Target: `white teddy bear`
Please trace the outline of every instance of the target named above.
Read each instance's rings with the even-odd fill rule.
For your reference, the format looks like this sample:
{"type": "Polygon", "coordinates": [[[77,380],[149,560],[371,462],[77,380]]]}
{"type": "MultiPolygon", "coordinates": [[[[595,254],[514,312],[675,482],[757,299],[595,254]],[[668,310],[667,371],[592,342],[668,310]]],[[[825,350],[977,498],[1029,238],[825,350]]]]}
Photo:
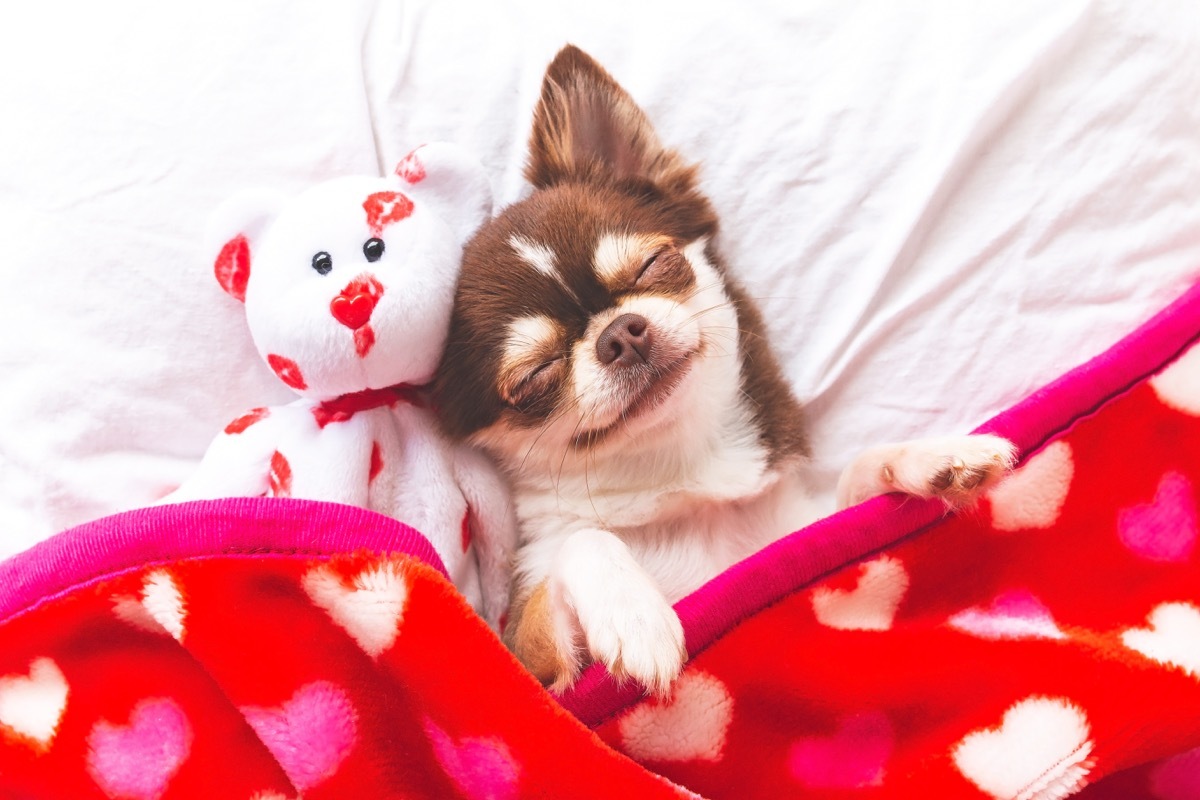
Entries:
{"type": "Polygon", "coordinates": [[[447,336],[463,243],[491,212],[491,190],[483,166],[454,145],[438,143],[417,148],[388,177],[343,177],[314,186],[293,199],[258,192],[235,197],[214,215],[213,234],[223,243],[215,264],[216,279],[229,294],[243,302],[255,347],[280,379],[302,397],[287,405],[254,409],[230,423],[210,446],[195,474],[162,502],[236,496],[288,496],[362,506],[405,522],[428,537],[458,588],[495,628],[508,602],[509,558],[515,543],[515,524],[505,486],[486,458],[441,436],[423,390],[438,364],[447,336]]]}

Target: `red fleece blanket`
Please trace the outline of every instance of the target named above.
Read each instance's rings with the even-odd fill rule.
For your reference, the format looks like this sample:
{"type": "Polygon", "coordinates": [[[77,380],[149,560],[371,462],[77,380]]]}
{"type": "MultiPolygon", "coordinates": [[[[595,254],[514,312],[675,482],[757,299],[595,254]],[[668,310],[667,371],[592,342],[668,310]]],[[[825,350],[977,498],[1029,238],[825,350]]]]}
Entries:
{"type": "Polygon", "coordinates": [[[51,540],[0,577],[8,595],[34,601],[0,605],[0,798],[216,798],[222,800],[429,798],[512,799],[522,797],[692,797],[605,746],[528,677],[442,574],[433,549],[411,529],[362,509],[292,500],[242,499],[167,506],[106,519],[51,540]]]}
{"type": "Polygon", "coordinates": [[[819,522],[750,558],[678,605],[692,658],[669,699],[648,700],[593,667],[573,693],[554,699],[529,678],[449,586],[428,543],[406,526],[359,509],[289,500],[230,500],[136,511],[71,530],[0,566],[0,798],[493,798],[682,797],[737,798],[1200,798],[1200,580],[1196,489],[1200,484],[1200,346],[1200,287],[1117,346],[984,426],[1013,439],[1026,456],[1018,472],[969,513],[948,517],[937,504],[885,497],[819,522]]]}

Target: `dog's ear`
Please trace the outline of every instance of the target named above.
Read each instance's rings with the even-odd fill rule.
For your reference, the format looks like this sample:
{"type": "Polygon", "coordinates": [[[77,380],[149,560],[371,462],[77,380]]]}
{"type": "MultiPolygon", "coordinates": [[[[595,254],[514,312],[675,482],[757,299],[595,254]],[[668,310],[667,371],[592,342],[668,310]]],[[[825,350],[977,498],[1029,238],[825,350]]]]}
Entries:
{"type": "Polygon", "coordinates": [[[594,59],[573,45],[566,45],[547,68],[533,122],[526,177],[538,189],[568,180],[586,182],[633,178],[651,181],[666,190],[688,190],[695,187],[695,168],[685,164],[678,154],[663,147],[647,117],[627,93],[594,59]]]}

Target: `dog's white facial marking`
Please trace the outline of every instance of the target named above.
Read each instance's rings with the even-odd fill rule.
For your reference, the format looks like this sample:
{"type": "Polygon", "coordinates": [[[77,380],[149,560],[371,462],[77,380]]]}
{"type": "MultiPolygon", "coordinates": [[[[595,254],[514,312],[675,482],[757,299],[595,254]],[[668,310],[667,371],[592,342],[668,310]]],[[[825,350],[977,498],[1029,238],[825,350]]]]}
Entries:
{"type": "Polygon", "coordinates": [[[665,369],[686,359],[699,352],[701,345],[701,331],[687,307],[667,298],[654,296],[633,296],[616,307],[594,318],[585,335],[574,345],[572,381],[574,393],[584,414],[580,431],[596,431],[620,422],[630,431],[650,426],[651,419],[685,393],[686,387],[681,383],[660,403],[634,416],[628,415],[629,406],[646,387],[643,383],[630,379],[599,362],[597,351],[597,340],[609,323],[625,314],[635,314],[644,318],[654,339],[654,357],[656,369],[665,369]]]}
{"type": "Polygon", "coordinates": [[[622,285],[638,266],[656,250],[668,241],[664,237],[611,233],[607,233],[600,237],[593,255],[593,269],[602,282],[611,287],[622,285]]]}
{"type": "Polygon", "coordinates": [[[580,424],[588,428],[594,428],[603,426],[620,411],[621,399],[610,397],[619,393],[619,388],[604,371],[595,354],[595,335],[585,337],[574,344],[572,356],[572,387],[575,398],[581,401],[580,406],[585,416],[580,424]],[[591,419],[595,415],[599,415],[599,420],[595,421],[591,419]]]}
{"type": "Polygon", "coordinates": [[[502,361],[503,369],[510,369],[528,360],[540,351],[549,348],[558,334],[558,326],[549,318],[540,314],[514,319],[510,324],[502,361]]]}
{"type": "Polygon", "coordinates": [[[556,254],[548,247],[542,244],[534,242],[524,237],[515,234],[509,237],[509,243],[524,262],[542,274],[559,279],[556,254]]]}
{"type": "Polygon", "coordinates": [[[698,279],[706,278],[711,282],[721,283],[715,268],[707,259],[706,252],[709,242],[709,237],[701,237],[682,248],[683,255],[692,266],[698,279]]]}
{"type": "Polygon", "coordinates": [[[556,323],[546,316],[534,315],[515,319],[510,323],[498,371],[498,388],[502,397],[509,403],[518,404],[531,402],[540,394],[551,389],[557,372],[549,367],[557,358],[561,330],[556,323]]]}

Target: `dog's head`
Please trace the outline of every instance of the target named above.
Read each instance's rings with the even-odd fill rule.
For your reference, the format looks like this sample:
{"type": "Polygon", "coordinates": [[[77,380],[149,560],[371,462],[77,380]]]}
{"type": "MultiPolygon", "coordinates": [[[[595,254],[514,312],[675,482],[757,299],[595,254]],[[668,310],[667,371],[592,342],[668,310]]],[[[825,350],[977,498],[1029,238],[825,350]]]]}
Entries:
{"type": "Polygon", "coordinates": [[[700,436],[741,416],[767,448],[780,454],[802,450],[797,418],[775,425],[796,408],[762,340],[759,315],[724,274],[711,244],[718,225],[712,206],[698,190],[696,169],[663,145],[643,112],[605,70],[579,49],[568,46],[549,65],[535,113],[526,174],[536,191],[483,226],[466,248],[449,338],[437,381],[439,404],[449,432],[479,442],[512,467],[540,454],[557,463],[572,452],[634,451],[683,437],[700,436]],[[786,409],[772,408],[775,394],[786,409]]]}

